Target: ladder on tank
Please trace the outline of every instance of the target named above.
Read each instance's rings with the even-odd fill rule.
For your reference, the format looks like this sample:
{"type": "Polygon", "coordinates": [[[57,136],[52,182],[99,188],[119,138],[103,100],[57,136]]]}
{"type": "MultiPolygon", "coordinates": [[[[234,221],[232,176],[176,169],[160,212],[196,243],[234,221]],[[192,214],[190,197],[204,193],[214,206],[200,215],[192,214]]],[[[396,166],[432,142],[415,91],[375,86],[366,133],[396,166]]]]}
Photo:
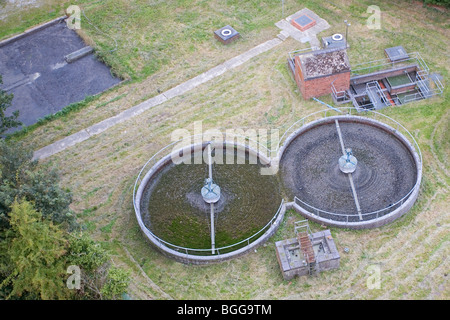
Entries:
{"type": "Polygon", "coordinates": [[[301,252],[302,252],[305,258],[306,262],[308,266],[309,274],[312,275],[317,272],[317,267],[314,250],[312,245],[311,238],[311,231],[309,227],[308,220],[302,220],[295,222],[295,226],[294,226],[301,252]]]}

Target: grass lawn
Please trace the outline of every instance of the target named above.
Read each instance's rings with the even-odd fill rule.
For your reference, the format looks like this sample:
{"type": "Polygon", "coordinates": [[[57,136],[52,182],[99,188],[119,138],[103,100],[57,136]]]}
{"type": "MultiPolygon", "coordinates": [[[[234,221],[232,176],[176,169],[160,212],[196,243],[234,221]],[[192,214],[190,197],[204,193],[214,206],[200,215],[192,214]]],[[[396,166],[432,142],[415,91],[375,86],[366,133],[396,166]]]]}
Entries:
{"type": "MultiPolygon", "coordinates": [[[[377,1],[382,13],[381,30],[371,30],[366,27],[367,9],[371,1],[286,1],[284,11],[287,16],[305,7],[314,11],[332,26],[324,35],[345,31],[342,19],[351,20],[349,60],[351,64],[383,58],[385,47],[403,45],[408,52],[418,51],[433,71],[442,74],[446,87],[443,96],[398,107],[382,109],[383,113],[399,121],[416,137],[423,155],[424,171],[421,193],[413,209],[405,216],[391,224],[374,230],[354,231],[334,228],[330,229],[341,255],[341,269],[311,277],[296,278],[289,282],[282,279],[275,253],[274,242],[294,235],[294,222],[302,218],[296,213],[288,212],[279,231],[258,251],[224,263],[201,267],[181,264],[165,257],[150,247],[141,234],[135,218],[132,202],[132,189],[139,170],[154,153],[170,142],[171,131],[180,128],[192,130],[194,121],[203,121],[203,129],[216,128],[286,128],[298,119],[325,107],[316,102],[303,100],[286,67],[287,52],[307,46],[290,38],[271,50],[184,94],[151,109],[140,115],[45,160],[59,166],[63,184],[74,192],[73,208],[89,232],[113,251],[115,264],[129,267],[134,274],[129,294],[135,298],[220,299],[448,299],[450,290],[448,278],[450,248],[448,234],[450,219],[448,207],[449,200],[450,107],[448,40],[450,36],[449,13],[426,7],[415,1],[377,1]],[[367,282],[373,264],[381,269],[381,288],[368,290],[367,282]]],[[[88,17],[104,34],[82,20],[81,36],[95,46],[100,57],[112,67],[113,72],[132,80],[86,103],[81,107],[15,138],[37,149],[107,118],[201,73],[277,35],[279,31],[273,24],[282,18],[280,1],[106,1],[78,1],[88,17]],[[229,46],[224,46],[212,37],[212,31],[230,23],[243,37],[229,46]]],[[[32,25],[60,15],[70,1],[42,1],[42,6],[21,11],[0,22],[0,38],[19,32],[32,25]]],[[[322,230],[319,225],[311,223],[312,231],[322,230]]],[[[331,97],[323,97],[324,102],[331,103],[331,97]]]]}

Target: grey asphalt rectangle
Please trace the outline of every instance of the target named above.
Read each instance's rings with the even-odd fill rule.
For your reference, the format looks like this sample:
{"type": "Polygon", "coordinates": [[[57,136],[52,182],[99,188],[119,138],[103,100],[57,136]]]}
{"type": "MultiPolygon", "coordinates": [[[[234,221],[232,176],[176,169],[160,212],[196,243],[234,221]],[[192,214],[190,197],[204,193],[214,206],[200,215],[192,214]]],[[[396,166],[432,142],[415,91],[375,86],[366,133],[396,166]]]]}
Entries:
{"type": "MultiPolygon", "coordinates": [[[[26,32],[7,41],[2,41],[0,48],[0,73],[3,79],[2,89],[14,95],[11,107],[7,109],[7,116],[19,109],[19,120],[26,126],[36,123],[39,119],[59,111],[66,106],[83,100],[88,96],[97,94],[119,83],[121,79],[112,76],[109,68],[98,60],[75,31],[68,28],[64,20],[60,19],[43,27],[37,28],[31,32],[26,32]],[[65,60],[65,56],[73,56],[76,51],[83,54],[70,64],[65,60]],[[82,53],[78,50],[87,50],[82,53]]],[[[20,128],[7,131],[10,133],[20,128]]]]}

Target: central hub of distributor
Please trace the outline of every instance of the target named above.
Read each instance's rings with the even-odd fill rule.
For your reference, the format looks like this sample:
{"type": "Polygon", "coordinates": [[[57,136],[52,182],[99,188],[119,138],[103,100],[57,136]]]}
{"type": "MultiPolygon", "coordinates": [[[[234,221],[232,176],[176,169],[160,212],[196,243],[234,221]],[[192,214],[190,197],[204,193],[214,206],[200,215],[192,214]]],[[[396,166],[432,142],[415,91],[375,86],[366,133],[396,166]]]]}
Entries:
{"type": "Polygon", "coordinates": [[[220,187],[216,184],[214,184],[211,178],[207,178],[205,181],[205,185],[202,187],[201,192],[203,198],[205,202],[210,203],[215,203],[219,201],[221,192],[220,187]]]}
{"type": "Polygon", "coordinates": [[[340,170],[344,173],[353,173],[356,169],[357,161],[356,157],[353,156],[351,147],[344,150],[346,154],[340,157],[338,161],[339,166],[340,170]]]}

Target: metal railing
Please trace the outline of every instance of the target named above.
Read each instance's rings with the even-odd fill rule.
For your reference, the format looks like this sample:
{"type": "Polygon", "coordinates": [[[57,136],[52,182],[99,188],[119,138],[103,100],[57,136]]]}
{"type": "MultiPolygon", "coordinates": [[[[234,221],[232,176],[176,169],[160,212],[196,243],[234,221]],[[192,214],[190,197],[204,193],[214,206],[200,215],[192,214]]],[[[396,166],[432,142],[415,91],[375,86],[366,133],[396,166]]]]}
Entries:
{"type": "MultiPolygon", "coordinates": [[[[410,102],[432,97],[443,93],[443,89],[444,87],[438,78],[432,79],[429,75],[429,68],[419,52],[414,52],[412,53],[408,53],[409,58],[403,59],[396,62],[392,62],[387,58],[365,62],[360,64],[354,65],[351,72],[352,76],[369,74],[376,71],[382,71],[409,65],[413,63],[417,66],[416,77],[414,80],[407,74],[410,79],[412,84],[417,84],[418,92],[411,93],[404,95],[397,95],[396,97],[401,105],[410,102]],[[434,85],[435,89],[430,89],[426,82],[434,85]]],[[[344,101],[348,102],[352,100],[355,107],[358,111],[372,110],[376,109],[376,105],[367,104],[361,105],[353,98],[345,100],[344,93],[335,91],[337,90],[332,87],[332,95],[336,102],[344,101]]],[[[371,99],[376,98],[371,94],[370,90],[367,90],[367,94],[371,99]]],[[[384,94],[381,90],[380,92],[384,94]]]]}
{"type": "Polygon", "coordinates": [[[404,95],[400,97],[397,94],[397,97],[401,104],[406,104],[406,103],[423,99],[430,98],[430,97],[442,94],[444,87],[438,78],[431,78],[428,73],[421,70],[416,73],[415,81],[413,81],[416,85],[419,90],[416,92],[404,95]],[[434,89],[430,87],[434,85],[434,89]]]}
{"type": "MultiPolygon", "coordinates": [[[[217,248],[212,252],[211,248],[199,249],[180,246],[173,244],[157,236],[143,224],[141,213],[140,205],[136,200],[137,192],[144,176],[159,162],[169,155],[168,149],[183,141],[185,141],[182,138],[167,145],[154,154],[145,164],[141,169],[135,181],[133,192],[133,206],[141,227],[146,229],[146,233],[150,234],[157,242],[156,244],[160,247],[166,247],[173,250],[184,253],[187,255],[208,256],[219,255],[233,251],[249,245],[259,237],[264,232],[270,228],[281,213],[284,206],[284,199],[282,199],[277,211],[269,222],[257,232],[247,238],[233,244],[217,248]]],[[[237,135],[233,135],[234,138],[238,137],[257,144],[260,147],[270,153],[270,149],[247,137],[237,135]]],[[[191,136],[191,140],[202,136],[204,135],[191,136]]],[[[226,143],[230,141],[222,141],[226,143]]],[[[201,144],[206,143],[202,141],[201,144]]]]}
{"type": "Polygon", "coordinates": [[[371,81],[366,84],[366,92],[375,108],[383,107],[388,105],[388,100],[380,86],[378,82],[379,81],[371,81]],[[381,105],[378,105],[380,101],[381,105]],[[376,97],[379,96],[379,99],[376,97]]]}
{"type": "MultiPolygon", "coordinates": [[[[373,118],[373,120],[379,120],[376,118],[380,118],[384,120],[383,122],[392,127],[406,138],[416,151],[418,155],[420,170],[422,170],[422,156],[419,145],[413,136],[405,127],[395,120],[381,113],[371,110],[366,110],[364,116],[367,118],[373,118]]],[[[360,222],[359,216],[357,213],[351,214],[332,212],[320,209],[305,202],[295,196],[294,201],[297,205],[301,207],[306,211],[310,212],[315,215],[322,218],[340,221],[347,223],[352,222],[360,222]]],[[[420,181],[418,178],[413,187],[408,191],[406,195],[394,203],[385,208],[370,212],[360,213],[364,221],[375,219],[387,214],[402,206],[405,201],[409,198],[413,191],[420,187],[420,181]]],[[[286,132],[294,132],[311,121],[308,122],[310,115],[294,123],[286,132]]],[[[330,116],[343,115],[336,113],[333,114],[333,110],[324,110],[313,113],[315,120],[317,115],[323,115],[323,119],[330,116]]],[[[350,116],[351,114],[352,107],[342,107],[338,109],[344,111],[345,109],[350,116]]],[[[355,114],[355,116],[360,116],[363,114],[355,114]]],[[[282,138],[286,139],[284,134],[282,138]]]]}
{"type": "Polygon", "coordinates": [[[351,72],[352,76],[357,75],[361,75],[381,70],[386,70],[397,67],[403,65],[410,64],[411,62],[416,63],[421,71],[428,74],[429,70],[429,67],[418,52],[414,52],[409,54],[408,52],[409,58],[396,62],[392,62],[387,58],[369,61],[354,65],[353,66],[351,72]]]}
{"type": "Polygon", "coordinates": [[[367,221],[379,218],[393,211],[401,206],[409,197],[416,187],[414,186],[407,194],[398,201],[392,204],[385,208],[380,209],[372,212],[361,213],[362,220],[361,221],[360,216],[355,210],[355,214],[351,214],[332,212],[320,209],[313,206],[301,200],[295,196],[294,198],[294,202],[305,210],[319,217],[330,220],[344,222],[344,223],[355,222],[367,221]]]}
{"type": "MultiPolygon", "coordinates": [[[[381,113],[375,111],[367,110],[363,113],[353,112],[354,107],[341,107],[336,110],[330,109],[326,109],[315,112],[304,117],[293,123],[284,133],[280,138],[276,148],[271,149],[264,147],[270,155],[275,154],[279,157],[280,148],[293,133],[313,121],[344,114],[349,115],[359,116],[376,120],[380,118],[388,125],[405,136],[418,155],[420,170],[422,169],[422,155],[418,144],[413,136],[405,127],[395,120],[381,113]]],[[[133,204],[138,219],[142,222],[140,204],[136,203],[136,193],[145,175],[157,162],[162,160],[167,154],[167,150],[183,140],[181,139],[167,145],[161,149],[147,161],[140,171],[136,179],[133,190],[133,204]]],[[[249,245],[262,233],[268,230],[273,224],[280,214],[284,205],[284,200],[282,200],[277,211],[269,222],[262,228],[251,236],[236,243],[226,246],[215,248],[217,255],[224,254],[239,248],[243,245],[249,245]]],[[[294,201],[297,205],[310,212],[322,218],[330,217],[347,222],[359,221],[359,215],[345,214],[326,211],[315,207],[295,197],[294,201]]],[[[173,250],[187,254],[212,256],[211,248],[200,249],[190,248],[175,245],[158,237],[146,228],[146,232],[156,239],[160,246],[164,246],[173,250]]],[[[376,211],[363,213],[362,212],[363,220],[370,220],[384,215],[392,211],[401,206],[414,190],[420,186],[420,181],[418,180],[409,192],[399,200],[387,207],[376,211]]],[[[259,142],[252,141],[260,146],[259,142]]]]}
{"type": "Polygon", "coordinates": [[[289,59],[292,60],[294,59],[296,55],[302,54],[313,51],[313,48],[311,47],[307,48],[301,49],[293,51],[292,51],[288,53],[289,59]]]}
{"type": "Polygon", "coordinates": [[[337,90],[334,85],[334,80],[331,85],[332,95],[334,101],[338,104],[340,104],[348,102],[352,99],[351,98],[347,90],[345,90],[337,91],[337,90]]]}

